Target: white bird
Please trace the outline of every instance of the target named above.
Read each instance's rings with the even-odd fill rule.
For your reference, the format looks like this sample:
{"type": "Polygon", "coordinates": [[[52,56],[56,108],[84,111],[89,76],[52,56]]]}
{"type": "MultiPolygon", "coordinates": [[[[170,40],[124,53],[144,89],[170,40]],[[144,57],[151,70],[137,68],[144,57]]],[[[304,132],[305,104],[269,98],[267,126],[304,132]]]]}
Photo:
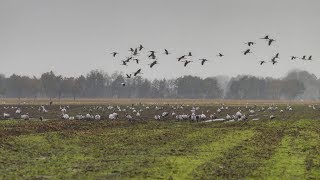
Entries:
{"type": "Polygon", "coordinates": [[[75,119],[79,120],[83,120],[85,117],[83,115],[77,114],[79,115],[76,115],[75,119]]]}
{"type": "Polygon", "coordinates": [[[21,109],[19,108],[18,108],[15,113],[18,114],[22,113],[21,112],[21,109]]]}
{"type": "Polygon", "coordinates": [[[88,120],[92,120],[94,117],[88,113],[87,115],[86,113],[85,119],[88,120]]]}
{"type": "Polygon", "coordinates": [[[200,116],[200,119],[205,120],[206,119],[206,115],[202,113],[200,116]]]}
{"type": "Polygon", "coordinates": [[[114,112],[115,113],[113,113],[109,115],[109,119],[114,120],[118,118],[118,114],[114,112]]]}
{"type": "Polygon", "coordinates": [[[10,118],[10,114],[4,113],[3,114],[3,118],[5,119],[10,118]]]}
{"type": "Polygon", "coordinates": [[[196,115],[194,113],[193,112],[190,117],[190,118],[192,121],[196,121],[197,119],[196,115]]]}
{"type": "Polygon", "coordinates": [[[154,118],[156,120],[160,120],[161,118],[161,116],[159,115],[155,115],[154,118]]]}
{"type": "Polygon", "coordinates": [[[28,114],[23,114],[25,115],[21,115],[21,119],[25,120],[29,120],[30,119],[28,114]]]}
{"type": "Polygon", "coordinates": [[[128,114],[124,117],[128,118],[126,119],[129,120],[129,121],[133,119],[131,115],[128,114]]]}
{"type": "Polygon", "coordinates": [[[67,120],[69,119],[69,115],[67,114],[63,114],[62,117],[62,119],[67,120]]]}
{"type": "Polygon", "coordinates": [[[215,113],[213,114],[212,114],[209,116],[211,120],[212,119],[216,119],[217,117],[215,113]]]}
{"type": "Polygon", "coordinates": [[[162,115],[162,117],[166,117],[170,114],[167,112],[163,112],[162,115]]]}
{"type": "Polygon", "coordinates": [[[242,115],[241,110],[239,111],[235,114],[237,117],[237,118],[241,118],[242,115]]]}
{"type": "Polygon", "coordinates": [[[97,120],[101,120],[101,116],[99,115],[95,115],[95,118],[93,119],[97,120]]]}
{"type": "Polygon", "coordinates": [[[65,107],[61,108],[61,113],[65,114],[67,111],[65,107]]]}

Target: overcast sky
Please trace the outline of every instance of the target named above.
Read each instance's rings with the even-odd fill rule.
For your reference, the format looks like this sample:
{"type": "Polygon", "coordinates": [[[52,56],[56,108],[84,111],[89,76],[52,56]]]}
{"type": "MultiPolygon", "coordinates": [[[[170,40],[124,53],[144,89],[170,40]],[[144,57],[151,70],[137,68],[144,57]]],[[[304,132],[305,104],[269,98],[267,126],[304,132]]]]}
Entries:
{"type": "Polygon", "coordinates": [[[289,71],[297,68],[310,71],[320,77],[320,0],[314,0],[156,0],[28,0],[0,0],[0,73],[7,75],[14,73],[25,75],[37,75],[52,70],[58,74],[69,76],[77,76],[88,72],[94,69],[100,69],[111,74],[116,70],[131,73],[141,67],[143,72],[143,77],[152,78],[175,77],[188,74],[204,77],[219,75],[225,75],[234,76],[240,74],[281,77],[289,71]],[[141,53],[140,57],[143,63],[138,66],[132,63],[127,67],[121,66],[120,61],[129,55],[128,48],[137,46],[142,43],[149,50],[159,51],[157,55],[160,64],[151,69],[146,65],[152,61],[146,58],[145,54],[141,53]],[[190,67],[184,68],[182,63],[178,63],[176,58],[190,51],[194,53],[190,67]],[[257,62],[261,60],[270,61],[271,57],[278,52],[280,53],[279,65],[272,66],[270,62],[262,66],[257,62]],[[300,56],[305,55],[312,55],[316,61],[290,61],[290,55],[300,56]],[[246,56],[242,55],[242,51],[246,50],[246,41],[253,41],[257,43],[252,49],[254,53],[246,56]],[[270,48],[265,41],[260,39],[267,34],[277,40],[270,48]],[[207,58],[211,60],[204,66],[200,66],[199,58],[207,58]],[[162,55],[164,47],[173,53],[168,56],[162,55]],[[118,58],[114,58],[109,54],[117,50],[120,54],[118,58]],[[220,52],[226,56],[220,59],[216,56],[220,52]]]}

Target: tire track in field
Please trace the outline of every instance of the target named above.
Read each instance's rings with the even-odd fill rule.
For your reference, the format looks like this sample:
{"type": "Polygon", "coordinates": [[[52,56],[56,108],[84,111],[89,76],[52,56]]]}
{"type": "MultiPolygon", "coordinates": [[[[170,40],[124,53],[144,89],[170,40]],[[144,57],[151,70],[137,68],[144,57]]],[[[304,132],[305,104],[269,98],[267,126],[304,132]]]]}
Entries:
{"type": "Polygon", "coordinates": [[[162,157],[158,155],[154,157],[152,162],[145,165],[143,170],[138,173],[144,177],[142,178],[167,178],[171,177],[174,179],[187,179],[191,178],[192,172],[200,166],[205,163],[209,160],[212,160],[223,156],[224,152],[228,151],[242,142],[254,136],[254,132],[250,130],[244,130],[207,128],[202,128],[197,131],[187,134],[183,139],[179,139],[167,146],[155,151],[162,153],[162,157]],[[174,149],[173,153],[168,153],[174,149]]]}
{"type": "MultiPolygon", "coordinates": [[[[257,126],[252,129],[255,133],[255,136],[254,136],[248,140],[241,142],[241,143],[225,152],[223,156],[213,161],[209,161],[198,168],[193,174],[195,179],[212,179],[212,177],[218,177],[226,179],[237,179],[245,177],[251,173],[263,163],[266,159],[270,158],[280,142],[283,136],[283,129],[280,125],[275,128],[269,127],[269,123],[263,124],[260,123],[260,126],[257,126]]],[[[255,124],[256,122],[251,123],[255,124]]]]}
{"type": "Polygon", "coordinates": [[[282,140],[280,144],[272,158],[266,162],[263,166],[255,171],[251,176],[259,177],[263,177],[269,179],[273,179],[282,178],[289,179],[296,178],[301,179],[316,178],[320,176],[320,133],[316,130],[319,129],[319,123],[316,124],[313,120],[302,120],[293,124],[287,131],[285,136],[282,140]]]}

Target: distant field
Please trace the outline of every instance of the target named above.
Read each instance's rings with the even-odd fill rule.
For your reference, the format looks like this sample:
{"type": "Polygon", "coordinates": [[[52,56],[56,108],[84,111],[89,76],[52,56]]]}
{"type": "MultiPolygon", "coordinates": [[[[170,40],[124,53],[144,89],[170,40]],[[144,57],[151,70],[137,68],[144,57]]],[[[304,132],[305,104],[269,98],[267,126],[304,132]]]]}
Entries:
{"type": "MultiPolygon", "coordinates": [[[[233,105],[243,105],[247,103],[250,104],[304,104],[308,104],[312,103],[315,104],[320,103],[320,101],[299,101],[277,100],[237,100],[215,99],[110,99],[100,98],[92,99],[83,98],[74,100],[72,99],[63,99],[59,100],[57,99],[53,99],[53,104],[61,104],[65,105],[68,104],[89,105],[102,104],[100,105],[113,104],[134,104],[138,103],[151,104],[189,104],[210,105],[219,104],[223,103],[233,105]]],[[[15,98],[2,98],[0,100],[1,104],[25,104],[23,103],[30,104],[38,104],[36,105],[44,104],[48,104],[50,100],[46,98],[36,99],[26,99],[24,98],[19,100],[15,98]]]]}
{"type": "Polygon", "coordinates": [[[132,123],[125,121],[69,121],[53,120],[44,122],[38,121],[28,121],[6,120],[0,121],[0,179],[15,179],[19,178],[26,179],[55,179],[60,178],[67,179],[71,178],[76,179],[91,178],[106,179],[127,179],[131,178],[140,179],[146,178],[151,179],[212,179],[216,177],[231,179],[247,178],[292,179],[320,179],[320,120],[304,119],[298,120],[292,119],[290,120],[273,120],[220,123],[199,123],[168,121],[160,122],[151,120],[132,123]]]}

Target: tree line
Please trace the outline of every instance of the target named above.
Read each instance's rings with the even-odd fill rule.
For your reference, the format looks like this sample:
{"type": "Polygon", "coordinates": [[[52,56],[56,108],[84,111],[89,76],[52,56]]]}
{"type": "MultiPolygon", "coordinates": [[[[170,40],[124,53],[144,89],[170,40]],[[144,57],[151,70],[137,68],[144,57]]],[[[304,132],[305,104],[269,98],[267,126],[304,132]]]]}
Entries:
{"type": "Polygon", "coordinates": [[[75,99],[80,98],[177,98],[200,99],[284,99],[288,100],[301,99],[312,99],[317,100],[320,96],[320,81],[316,76],[305,71],[293,71],[283,78],[259,77],[244,75],[231,78],[225,77],[214,77],[202,78],[190,75],[181,77],[174,79],[157,79],[151,80],[140,77],[136,77],[128,79],[121,73],[117,72],[110,75],[102,71],[94,70],[87,74],[76,77],[65,77],[58,75],[51,71],[44,73],[39,77],[34,77],[22,76],[14,74],[9,77],[0,74],[0,96],[6,98],[59,98],[71,98],[75,99]],[[121,85],[125,82],[125,86],[121,85]]]}

